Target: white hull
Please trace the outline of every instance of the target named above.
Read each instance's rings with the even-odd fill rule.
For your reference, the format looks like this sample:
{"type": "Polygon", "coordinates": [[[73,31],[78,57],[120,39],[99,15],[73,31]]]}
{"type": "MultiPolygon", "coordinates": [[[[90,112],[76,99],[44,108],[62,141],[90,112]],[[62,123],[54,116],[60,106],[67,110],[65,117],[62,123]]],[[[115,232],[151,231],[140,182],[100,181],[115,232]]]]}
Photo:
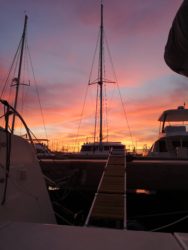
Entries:
{"type": "MultiPolygon", "coordinates": [[[[56,223],[54,214],[48,194],[44,179],[37,159],[33,147],[26,140],[18,136],[12,135],[12,144],[10,162],[10,167],[7,186],[6,198],[4,204],[0,206],[0,222],[5,221],[35,222],[46,223],[56,223]]],[[[5,184],[6,146],[7,145],[6,138],[6,134],[2,129],[0,132],[0,201],[2,202],[5,184]]]]}

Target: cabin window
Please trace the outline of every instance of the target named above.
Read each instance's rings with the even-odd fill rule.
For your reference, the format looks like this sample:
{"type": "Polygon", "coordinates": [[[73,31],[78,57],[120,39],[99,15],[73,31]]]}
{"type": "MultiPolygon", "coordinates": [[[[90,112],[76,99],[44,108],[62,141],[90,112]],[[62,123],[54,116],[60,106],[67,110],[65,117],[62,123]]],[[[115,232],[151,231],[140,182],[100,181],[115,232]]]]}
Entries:
{"type": "Polygon", "coordinates": [[[162,140],[160,141],[159,142],[159,152],[167,152],[166,143],[166,141],[162,140]]]}
{"type": "Polygon", "coordinates": [[[82,150],[83,152],[86,151],[91,151],[92,147],[88,146],[82,146],[81,152],[82,150]]]}
{"type": "Polygon", "coordinates": [[[125,149],[124,145],[120,145],[118,146],[113,146],[114,149],[119,150],[124,150],[125,149]]]}
{"type": "Polygon", "coordinates": [[[98,151],[99,149],[99,147],[97,146],[93,146],[92,149],[92,151],[98,151]]]}

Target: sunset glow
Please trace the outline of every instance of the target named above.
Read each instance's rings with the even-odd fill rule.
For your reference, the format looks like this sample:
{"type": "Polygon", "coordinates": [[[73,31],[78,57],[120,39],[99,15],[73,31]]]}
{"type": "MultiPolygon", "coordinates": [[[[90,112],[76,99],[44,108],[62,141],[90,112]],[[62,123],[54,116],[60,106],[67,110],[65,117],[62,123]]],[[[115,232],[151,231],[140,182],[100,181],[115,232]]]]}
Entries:
{"type": "MultiPolygon", "coordinates": [[[[34,80],[32,69],[22,75],[22,82],[30,81],[30,86],[22,86],[23,90],[20,91],[19,110],[30,128],[38,138],[45,138],[47,133],[51,148],[58,150],[72,148],[77,149],[87,139],[93,137],[94,129],[95,106],[97,85],[88,86],[89,77],[100,24],[100,1],[86,0],[74,0],[53,1],[7,0],[1,2],[0,15],[1,44],[0,49],[0,86],[1,92],[22,34],[25,10],[29,18],[27,37],[35,78],[34,80]],[[86,89],[88,94],[83,108],[86,89]],[[37,90],[40,96],[40,104],[37,94],[37,90]]],[[[177,10],[182,2],[181,0],[124,0],[104,0],[104,27],[117,78],[117,84],[109,83],[106,87],[106,93],[104,105],[108,119],[104,114],[104,136],[108,130],[109,140],[124,142],[128,148],[133,146],[141,148],[145,145],[149,148],[158,135],[159,130],[158,118],[164,109],[170,109],[187,103],[188,89],[187,79],[171,71],[164,62],[163,55],[168,33],[177,10]],[[118,84],[121,96],[116,85],[118,84]]],[[[10,88],[11,82],[9,82],[2,97],[11,100],[14,95],[14,86],[10,88]]],[[[105,57],[106,65],[106,77],[112,80],[112,74],[105,57]]],[[[21,128],[17,128],[18,132],[22,134],[21,128]]],[[[25,65],[23,72],[29,66],[25,65]]],[[[93,80],[98,76],[92,76],[93,80]]]]}

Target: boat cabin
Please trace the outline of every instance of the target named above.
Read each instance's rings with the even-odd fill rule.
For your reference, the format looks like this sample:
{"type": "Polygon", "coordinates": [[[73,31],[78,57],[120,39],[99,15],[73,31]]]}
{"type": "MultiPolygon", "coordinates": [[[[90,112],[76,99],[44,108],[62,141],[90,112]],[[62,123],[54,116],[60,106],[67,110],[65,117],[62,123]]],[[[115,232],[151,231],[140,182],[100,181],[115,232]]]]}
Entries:
{"type": "Polygon", "coordinates": [[[92,143],[84,143],[81,148],[81,154],[109,154],[109,153],[112,149],[119,150],[124,150],[125,152],[125,145],[124,145],[120,142],[102,142],[102,147],[101,149],[101,144],[99,142],[96,142],[92,143]]]}
{"type": "Polygon", "coordinates": [[[188,120],[188,109],[185,109],[184,106],[180,106],[176,109],[173,109],[164,111],[158,120],[159,120],[161,125],[160,132],[160,136],[162,136],[164,134],[171,133],[175,134],[175,133],[179,134],[186,133],[186,127],[185,122],[187,122],[188,120]],[[166,124],[166,123],[168,123],[167,127],[166,124]]]}
{"type": "Polygon", "coordinates": [[[186,122],[188,121],[188,109],[185,109],[184,106],[181,106],[176,109],[167,110],[163,112],[161,116],[159,118],[160,123],[160,127],[159,140],[155,141],[150,150],[148,156],[152,157],[167,158],[188,158],[188,134],[186,122]]]}

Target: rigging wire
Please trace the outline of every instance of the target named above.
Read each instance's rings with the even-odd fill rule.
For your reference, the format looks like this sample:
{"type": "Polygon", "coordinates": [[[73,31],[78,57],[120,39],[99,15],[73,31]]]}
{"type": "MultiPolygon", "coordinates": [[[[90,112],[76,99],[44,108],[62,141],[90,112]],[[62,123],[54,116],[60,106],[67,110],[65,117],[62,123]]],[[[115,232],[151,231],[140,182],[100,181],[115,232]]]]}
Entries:
{"type": "Polygon", "coordinates": [[[188,219],[188,215],[185,216],[177,220],[165,225],[151,230],[151,232],[155,232],[169,227],[179,223],[180,222],[185,220],[188,219]]]}
{"type": "MultiPolygon", "coordinates": [[[[24,113],[24,104],[26,97],[27,92],[25,90],[25,86],[30,86],[29,75],[30,77],[29,72],[30,74],[29,65],[29,58],[27,46],[27,37],[26,35],[24,46],[24,52],[26,53],[23,53],[23,68],[22,72],[23,72],[22,76],[21,91],[22,96],[21,97],[21,109],[20,109],[21,111],[22,117],[24,113]],[[27,76],[28,78],[28,83],[26,82],[27,80],[27,76]]],[[[23,125],[20,120],[21,127],[20,125],[20,133],[21,135],[21,131],[24,126],[23,125]]]]}
{"type": "Polygon", "coordinates": [[[107,96],[106,83],[105,83],[104,87],[105,85],[105,104],[106,118],[106,126],[107,140],[108,141],[109,132],[108,121],[108,107],[107,96]]]}
{"type": "Polygon", "coordinates": [[[98,100],[99,96],[98,91],[99,93],[98,86],[97,84],[97,88],[96,103],[95,118],[94,134],[94,144],[96,140],[96,134],[97,130],[96,132],[97,128],[97,120],[98,116],[97,118],[98,110],[98,100]]]}
{"type": "MultiPolygon", "coordinates": [[[[11,75],[10,74],[9,79],[11,79],[11,81],[9,89],[8,101],[13,105],[14,105],[13,93],[12,88],[16,83],[15,84],[16,80],[16,72],[18,69],[19,60],[20,54],[20,47],[19,50],[15,58],[14,63],[12,69],[10,73],[11,75]]],[[[21,43],[20,46],[21,48],[21,43]]]]}
{"type": "MultiPolygon", "coordinates": [[[[13,107],[14,105],[14,96],[16,92],[14,92],[12,87],[14,87],[18,84],[17,79],[17,73],[15,72],[18,72],[19,64],[19,59],[21,55],[21,43],[20,46],[19,50],[15,59],[14,66],[13,64],[14,68],[12,69],[12,73],[10,81],[11,83],[10,82],[9,92],[9,96],[8,100],[12,105],[13,107]]],[[[14,121],[15,123],[16,124],[17,124],[17,120],[14,121]]],[[[13,123],[13,117],[12,119],[12,123],[13,123]]],[[[19,41],[22,42],[22,41],[23,40],[19,41]]]]}
{"type": "Polygon", "coordinates": [[[40,110],[42,118],[44,128],[45,132],[46,139],[48,138],[47,133],[46,127],[45,124],[44,116],[42,108],[42,106],[39,93],[37,85],[36,77],[35,76],[34,69],[31,56],[30,53],[29,47],[27,42],[27,38],[26,40],[26,46],[28,53],[30,63],[33,76],[35,87],[35,88],[37,95],[38,100],[40,108],[40,110]]]}
{"type": "Polygon", "coordinates": [[[125,106],[125,102],[123,102],[123,100],[120,89],[117,78],[117,75],[116,75],[114,66],[111,55],[108,43],[106,36],[106,35],[104,36],[107,47],[107,49],[109,56],[112,67],[113,72],[116,83],[118,90],[118,91],[120,98],[123,109],[124,114],[127,124],[127,126],[129,131],[130,139],[131,137],[132,146],[134,146],[132,133],[130,127],[128,120],[127,114],[125,106]]]}
{"type": "Polygon", "coordinates": [[[123,100],[120,90],[120,88],[118,83],[117,81],[117,85],[119,94],[123,108],[123,111],[126,119],[129,132],[132,144],[133,148],[134,147],[133,138],[129,123],[128,119],[127,114],[123,100]]]}
{"type": "Polygon", "coordinates": [[[85,107],[86,101],[88,90],[89,85],[87,83],[87,87],[85,92],[84,101],[82,109],[80,116],[80,117],[77,133],[75,139],[75,148],[76,146],[79,142],[78,143],[78,138],[80,130],[82,120],[85,107]]]}
{"type": "Polygon", "coordinates": [[[85,107],[88,91],[89,84],[90,85],[91,85],[97,82],[96,81],[96,80],[92,82],[91,79],[93,71],[96,55],[98,44],[99,44],[100,32],[98,32],[98,36],[97,40],[96,45],[93,56],[91,68],[89,75],[89,80],[85,91],[84,100],[81,112],[80,117],[79,123],[76,136],[75,139],[75,146],[73,147],[76,147],[79,142],[79,138],[78,140],[80,130],[81,124],[83,117],[83,115],[85,107]]]}
{"type": "MultiPolygon", "coordinates": [[[[91,79],[93,71],[95,60],[97,52],[97,50],[99,43],[100,36],[100,32],[98,32],[98,35],[96,44],[93,56],[91,68],[89,76],[89,79],[88,84],[90,85],[94,83],[96,83],[96,81],[92,82],[91,83],[91,79]]],[[[98,73],[98,78],[99,76],[99,71],[98,73]]]]}
{"type": "Polygon", "coordinates": [[[1,92],[0,99],[2,99],[6,86],[8,81],[10,77],[11,72],[12,72],[13,67],[15,63],[15,61],[17,58],[17,56],[21,46],[22,38],[19,43],[19,45],[15,54],[13,58],[13,60],[9,70],[8,73],[7,77],[4,84],[3,88],[1,92]]]}
{"type": "MultiPolygon", "coordinates": [[[[21,84],[20,89],[21,95],[20,102],[21,104],[20,111],[23,117],[24,111],[24,104],[23,106],[24,102],[24,88],[23,84],[21,84]]],[[[23,53],[23,65],[22,69],[23,68],[22,72],[24,72],[24,76],[22,73],[22,80],[24,83],[25,75],[25,53],[23,53]]],[[[20,134],[21,136],[21,131],[23,126],[22,125],[21,120],[20,123],[20,134]]],[[[24,47],[23,51],[25,51],[25,44],[24,42],[24,47]]]]}
{"type": "MultiPolygon", "coordinates": [[[[104,101],[105,99],[104,105],[105,111],[106,117],[105,115],[106,121],[106,137],[108,142],[109,131],[108,124],[108,108],[107,103],[108,105],[107,98],[107,90],[106,88],[107,84],[106,86],[107,81],[105,81],[106,71],[105,64],[106,66],[105,61],[105,48],[103,44],[103,50],[102,48],[103,54],[103,76],[104,80],[103,78],[104,86],[104,101]]],[[[103,29],[103,33],[104,35],[104,31],[103,29]]],[[[105,41],[106,40],[102,41],[105,42],[105,41]]]]}
{"type": "MultiPolygon", "coordinates": [[[[24,115],[24,107],[23,103],[24,105],[25,93],[25,89],[23,85],[21,89],[22,89],[21,103],[21,113],[23,117],[24,115]]],[[[20,120],[21,125],[20,128],[20,134],[21,136],[22,127],[23,129],[23,125],[20,120]]]]}
{"type": "Polygon", "coordinates": [[[178,211],[165,212],[161,212],[149,214],[139,215],[131,217],[131,219],[137,220],[138,219],[152,218],[159,217],[165,217],[175,215],[185,214],[186,213],[187,215],[188,211],[188,210],[176,210],[178,211]]]}

